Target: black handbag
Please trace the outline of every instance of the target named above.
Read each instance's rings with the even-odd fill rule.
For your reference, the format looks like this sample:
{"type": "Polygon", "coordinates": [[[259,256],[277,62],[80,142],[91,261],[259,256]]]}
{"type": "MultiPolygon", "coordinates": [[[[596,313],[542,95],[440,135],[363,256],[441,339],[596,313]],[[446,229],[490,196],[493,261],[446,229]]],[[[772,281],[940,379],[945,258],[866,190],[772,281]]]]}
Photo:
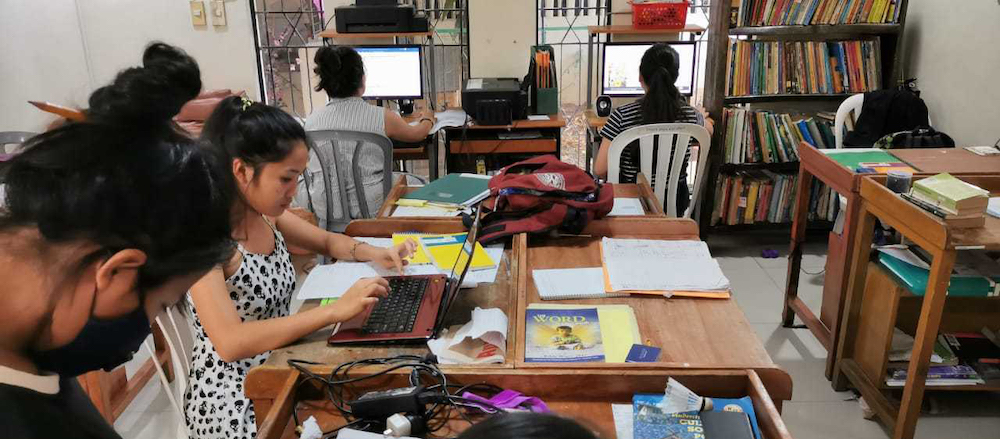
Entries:
{"type": "Polygon", "coordinates": [[[909,131],[902,131],[884,136],[875,142],[874,146],[883,149],[931,148],[937,148],[956,147],[955,142],[950,136],[945,133],[937,131],[930,127],[919,127],[909,131]]]}

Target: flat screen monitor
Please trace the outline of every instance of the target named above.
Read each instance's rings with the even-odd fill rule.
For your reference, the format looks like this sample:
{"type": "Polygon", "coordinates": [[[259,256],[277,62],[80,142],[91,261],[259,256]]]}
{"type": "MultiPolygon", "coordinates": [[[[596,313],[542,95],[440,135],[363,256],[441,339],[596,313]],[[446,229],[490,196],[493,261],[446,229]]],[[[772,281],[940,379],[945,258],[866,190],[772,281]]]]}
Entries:
{"type": "MultiPolygon", "coordinates": [[[[603,67],[601,93],[614,97],[642,96],[644,92],[639,81],[639,67],[643,54],[654,44],[650,43],[609,43],[604,45],[602,61],[603,67]]],[[[693,93],[696,55],[696,46],[694,42],[672,42],[668,44],[679,54],[679,73],[675,84],[682,95],[689,96],[693,93]]]]}
{"type": "Polygon", "coordinates": [[[400,46],[366,46],[354,47],[363,60],[366,76],[366,88],[363,97],[370,99],[418,99],[423,97],[422,56],[421,45],[402,45],[400,46]]]}

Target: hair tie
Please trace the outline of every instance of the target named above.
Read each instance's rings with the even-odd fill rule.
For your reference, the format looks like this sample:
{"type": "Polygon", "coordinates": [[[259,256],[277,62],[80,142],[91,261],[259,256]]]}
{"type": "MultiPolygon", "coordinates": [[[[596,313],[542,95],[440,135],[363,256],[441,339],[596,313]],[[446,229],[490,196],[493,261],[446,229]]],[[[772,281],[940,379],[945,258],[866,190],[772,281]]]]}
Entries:
{"type": "Polygon", "coordinates": [[[248,108],[249,109],[253,102],[246,97],[245,96],[241,96],[242,107],[241,110],[245,112],[248,108]]]}

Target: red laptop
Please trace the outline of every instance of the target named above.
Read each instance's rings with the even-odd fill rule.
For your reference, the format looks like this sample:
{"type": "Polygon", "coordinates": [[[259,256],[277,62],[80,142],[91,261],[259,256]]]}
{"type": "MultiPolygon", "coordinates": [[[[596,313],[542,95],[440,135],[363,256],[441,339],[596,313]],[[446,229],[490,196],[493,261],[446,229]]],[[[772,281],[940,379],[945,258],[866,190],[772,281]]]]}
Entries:
{"type": "Polygon", "coordinates": [[[341,324],[328,339],[328,344],[399,343],[420,343],[437,336],[443,325],[444,317],[458,296],[459,289],[471,263],[480,224],[479,213],[478,208],[473,214],[475,221],[467,235],[462,251],[465,255],[458,258],[449,276],[436,275],[396,276],[384,278],[389,282],[389,295],[354,318],[341,324]]]}

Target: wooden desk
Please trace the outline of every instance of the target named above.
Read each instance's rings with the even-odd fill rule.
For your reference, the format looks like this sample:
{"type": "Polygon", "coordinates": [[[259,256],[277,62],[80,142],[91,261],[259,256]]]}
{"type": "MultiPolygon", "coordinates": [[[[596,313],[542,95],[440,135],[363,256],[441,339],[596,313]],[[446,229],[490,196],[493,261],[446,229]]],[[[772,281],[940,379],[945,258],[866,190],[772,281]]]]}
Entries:
{"type": "MultiPolygon", "coordinates": [[[[406,354],[425,355],[429,352],[425,344],[407,345],[361,345],[346,347],[329,347],[326,342],[333,328],[325,328],[284,348],[274,350],[264,366],[285,367],[288,359],[298,359],[327,364],[337,364],[362,358],[393,356],[406,354]]],[[[477,306],[484,308],[501,308],[509,317],[516,312],[516,285],[519,254],[514,250],[506,250],[502,259],[495,282],[464,290],[446,317],[446,326],[467,322],[473,309],[477,306]]],[[[455,233],[466,230],[460,222],[393,221],[379,220],[359,220],[351,223],[344,232],[349,236],[390,237],[394,232],[455,233]]],[[[303,310],[319,306],[319,300],[309,300],[303,306],[303,310]]],[[[491,367],[514,367],[512,358],[504,365],[491,365],[491,367]]],[[[513,351],[513,337],[508,336],[508,353],[513,351]]],[[[507,333],[515,334],[512,320],[507,333]]]]}
{"type": "MultiPolygon", "coordinates": [[[[461,384],[488,383],[543,398],[554,411],[571,416],[594,427],[606,437],[615,437],[609,402],[628,403],[634,393],[660,393],[667,378],[672,376],[702,395],[720,397],[751,397],[764,436],[773,439],[791,438],[780,417],[781,404],[791,397],[791,378],[771,361],[733,300],[613,299],[609,303],[630,303],[636,311],[644,337],[663,348],[664,362],[649,364],[534,364],[523,362],[524,306],[537,298],[530,275],[530,269],[599,264],[595,245],[600,236],[624,236],[669,239],[698,239],[697,224],[687,219],[632,217],[602,224],[593,232],[597,237],[554,241],[529,239],[527,235],[515,235],[507,258],[511,279],[516,279],[516,295],[506,303],[510,320],[505,364],[476,366],[443,366],[450,382],[461,384]]],[[[295,437],[290,422],[294,398],[310,399],[309,404],[301,404],[300,418],[313,414],[325,432],[346,423],[309,383],[299,386],[303,381],[298,372],[280,362],[294,353],[327,363],[310,367],[310,372],[328,376],[335,364],[348,359],[399,353],[423,353],[424,347],[332,349],[322,345],[304,346],[300,344],[275,351],[264,366],[252,369],[245,382],[246,395],[254,401],[260,439],[295,437]]],[[[456,230],[456,222],[428,221],[418,228],[417,221],[383,219],[354,221],[346,231],[352,235],[376,233],[385,236],[401,229],[438,233],[456,230]]],[[[398,370],[368,384],[365,390],[392,388],[403,385],[408,374],[398,370]]],[[[494,303],[502,303],[509,286],[493,289],[494,303]]],[[[445,435],[452,436],[466,426],[454,418],[445,435]]],[[[380,369],[358,369],[358,375],[380,369]]]]}
{"type": "MultiPolygon", "coordinates": [[[[732,370],[753,369],[760,375],[777,407],[792,397],[792,379],[772,361],[735,300],[646,297],[619,297],[617,298],[572,300],[573,304],[627,304],[634,310],[644,343],[662,348],[660,361],[653,363],[547,363],[525,362],[525,342],[523,337],[517,339],[515,369],[567,368],[572,369],[612,369],[622,371],[650,369],[721,369],[732,370]]],[[[563,301],[546,302],[540,299],[531,272],[536,269],[601,267],[600,242],[603,237],[675,240],[699,240],[698,225],[690,219],[635,218],[634,225],[624,230],[592,230],[589,237],[573,238],[569,237],[553,238],[534,236],[515,242],[522,266],[517,272],[527,274],[518,287],[518,331],[523,334],[525,330],[525,309],[532,303],[567,303],[563,301]]]]}
{"type": "MultiPolygon", "coordinates": [[[[843,313],[844,296],[842,292],[847,284],[852,257],[848,249],[856,234],[860,201],[859,188],[863,174],[858,174],[841,165],[819,150],[803,142],[798,148],[800,160],[796,204],[793,219],[783,311],[783,326],[792,327],[796,315],[828,350],[826,377],[831,380],[839,333],[838,328],[843,313]],[[828,239],[828,252],[826,262],[821,310],[818,316],[797,296],[802,253],[808,222],[807,218],[811,183],[814,177],[844,197],[847,207],[844,213],[844,224],[841,234],[830,233],[828,239]]],[[[981,157],[961,148],[891,150],[893,154],[919,171],[921,175],[949,172],[956,175],[964,175],[985,172],[1000,172],[1000,157],[981,157]]]]}
{"type": "MultiPolygon", "coordinates": [[[[642,204],[647,216],[665,216],[663,209],[644,176],[640,175],[638,184],[613,184],[615,198],[638,198],[642,204]]],[[[407,185],[405,177],[401,177],[394,185],[382,206],[377,213],[377,218],[390,218],[397,207],[395,203],[403,196],[418,189],[407,185]]],[[[440,221],[461,222],[460,217],[402,217],[396,218],[402,220],[407,219],[423,221],[440,221]]],[[[625,217],[606,217],[598,221],[617,220],[625,217]]]]}
{"type": "Polygon", "coordinates": [[[452,127],[442,128],[445,139],[446,172],[477,172],[477,162],[482,159],[486,171],[498,169],[508,164],[538,155],[549,154],[560,155],[561,147],[561,131],[567,121],[559,114],[551,114],[548,120],[517,120],[509,125],[481,125],[473,122],[464,127],[452,127]],[[526,139],[499,139],[500,135],[516,131],[538,131],[541,137],[526,139]]]}
{"type": "MultiPolygon", "coordinates": [[[[884,186],[884,175],[861,178],[859,192],[860,196],[857,231],[850,249],[852,256],[844,304],[844,313],[839,331],[833,377],[834,388],[845,388],[848,381],[861,391],[869,405],[892,432],[893,439],[909,439],[913,437],[920,412],[931,353],[940,328],[946,302],[946,294],[957,251],[969,248],[1000,250],[1000,219],[987,215],[985,226],[980,228],[957,229],[948,226],[929,213],[902,199],[884,186]],[[859,326],[875,221],[877,219],[930,254],[932,258],[928,282],[916,325],[915,340],[906,382],[898,409],[881,391],[881,383],[872,381],[855,360],[861,354],[854,349],[863,329],[859,326]]],[[[1000,175],[964,176],[959,178],[989,191],[994,196],[1000,192],[1000,175]]],[[[965,391],[994,391],[991,385],[964,387],[965,391]]],[[[993,314],[993,322],[997,322],[997,315],[993,314]]],[[[983,312],[989,312],[989,307],[984,307],[983,312]]]]}

